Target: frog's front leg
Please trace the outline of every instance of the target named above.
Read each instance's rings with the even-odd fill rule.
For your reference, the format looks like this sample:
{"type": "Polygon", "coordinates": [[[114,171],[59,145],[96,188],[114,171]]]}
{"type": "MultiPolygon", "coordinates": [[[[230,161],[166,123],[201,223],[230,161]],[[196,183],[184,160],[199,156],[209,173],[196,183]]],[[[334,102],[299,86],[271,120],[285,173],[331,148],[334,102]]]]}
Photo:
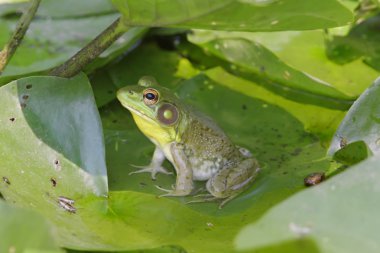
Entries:
{"type": "Polygon", "coordinates": [[[172,156],[173,164],[177,174],[176,179],[176,183],[173,189],[171,190],[164,189],[160,187],[156,187],[162,190],[168,192],[160,196],[185,196],[190,194],[193,189],[193,174],[191,166],[184,152],[184,148],[182,144],[178,143],[170,143],[170,152],[172,156]]]}
{"type": "Polygon", "coordinates": [[[207,190],[217,199],[224,199],[220,205],[220,208],[229,201],[245,190],[256,177],[260,169],[256,160],[252,158],[249,158],[244,160],[234,167],[223,168],[209,179],[206,185],[207,190]]]}
{"type": "Polygon", "coordinates": [[[133,167],[140,168],[140,170],[134,171],[129,173],[129,175],[133,174],[146,172],[151,173],[151,176],[154,181],[156,178],[156,174],[159,173],[168,174],[172,174],[172,172],[167,171],[162,165],[165,159],[165,156],[162,150],[157,146],[156,147],[150,164],[146,166],[140,166],[132,165],[133,167]]]}

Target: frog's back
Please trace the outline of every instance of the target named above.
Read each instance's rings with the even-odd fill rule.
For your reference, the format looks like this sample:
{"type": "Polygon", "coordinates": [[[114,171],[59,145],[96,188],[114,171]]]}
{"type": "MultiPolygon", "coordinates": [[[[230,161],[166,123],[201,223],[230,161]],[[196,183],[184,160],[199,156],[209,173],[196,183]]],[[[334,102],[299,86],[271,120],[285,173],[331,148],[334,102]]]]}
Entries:
{"type": "Polygon", "coordinates": [[[199,180],[205,180],[210,178],[216,172],[224,167],[228,164],[234,164],[239,162],[242,156],[238,149],[220,127],[209,117],[199,112],[192,110],[189,119],[187,131],[184,132],[181,139],[185,146],[185,153],[193,167],[194,179],[199,180]]]}

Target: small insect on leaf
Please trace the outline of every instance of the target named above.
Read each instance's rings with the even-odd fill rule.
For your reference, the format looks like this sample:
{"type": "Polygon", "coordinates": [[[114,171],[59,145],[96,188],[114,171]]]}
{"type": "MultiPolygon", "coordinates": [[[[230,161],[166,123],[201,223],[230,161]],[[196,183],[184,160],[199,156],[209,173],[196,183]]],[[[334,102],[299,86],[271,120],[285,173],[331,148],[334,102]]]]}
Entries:
{"type": "Polygon", "coordinates": [[[58,199],[58,203],[60,206],[61,207],[70,213],[76,213],[76,208],[72,205],[76,202],[75,201],[66,197],[60,196],[58,199]]]}
{"type": "Polygon", "coordinates": [[[318,184],[325,180],[325,174],[322,172],[315,172],[310,174],[304,178],[304,182],[305,186],[313,186],[318,184]]]}

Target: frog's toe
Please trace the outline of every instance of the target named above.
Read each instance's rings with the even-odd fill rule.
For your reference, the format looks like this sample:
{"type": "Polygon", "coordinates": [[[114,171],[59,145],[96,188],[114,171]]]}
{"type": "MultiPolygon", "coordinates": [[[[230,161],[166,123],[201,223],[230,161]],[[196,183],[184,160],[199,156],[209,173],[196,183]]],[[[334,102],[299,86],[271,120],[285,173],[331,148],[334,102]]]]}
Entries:
{"type": "Polygon", "coordinates": [[[161,190],[167,193],[160,195],[159,196],[159,197],[178,196],[185,196],[189,195],[189,191],[185,190],[178,190],[173,187],[174,188],[170,190],[168,189],[163,188],[157,185],[155,185],[157,189],[161,190]]]}
{"type": "Polygon", "coordinates": [[[138,168],[140,169],[129,173],[129,175],[140,173],[146,173],[144,172],[151,173],[152,180],[156,180],[156,175],[159,173],[168,174],[166,175],[172,174],[174,173],[170,172],[163,167],[161,166],[156,166],[150,165],[146,166],[130,165],[136,168],[138,168]]]}
{"type": "Polygon", "coordinates": [[[199,198],[201,199],[194,199],[187,202],[185,203],[187,204],[196,203],[213,202],[219,199],[215,197],[210,194],[202,194],[200,195],[195,196],[195,198],[199,198]],[[202,196],[204,198],[201,198],[202,196]]]}
{"type": "MultiPolygon", "coordinates": [[[[162,191],[169,193],[173,191],[174,187],[172,186],[173,189],[166,189],[160,186],[156,185],[155,186],[156,188],[162,191]]],[[[161,198],[161,195],[160,196],[161,198]]]]}

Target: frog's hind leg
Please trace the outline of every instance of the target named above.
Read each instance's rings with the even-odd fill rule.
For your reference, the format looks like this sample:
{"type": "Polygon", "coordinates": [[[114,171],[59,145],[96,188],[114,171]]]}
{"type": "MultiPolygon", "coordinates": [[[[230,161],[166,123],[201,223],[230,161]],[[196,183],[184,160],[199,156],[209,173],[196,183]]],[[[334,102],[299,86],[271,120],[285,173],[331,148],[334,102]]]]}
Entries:
{"type": "Polygon", "coordinates": [[[252,158],[249,158],[242,161],[235,167],[228,167],[221,170],[211,177],[207,182],[206,187],[209,192],[216,198],[223,199],[221,205],[220,203],[220,208],[228,202],[237,196],[242,192],[249,187],[250,183],[254,181],[260,169],[256,160],[252,158]]]}
{"type": "Polygon", "coordinates": [[[140,169],[129,173],[129,175],[146,172],[151,173],[151,176],[154,181],[156,178],[156,174],[159,173],[168,174],[172,174],[172,172],[167,171],[162,165],[165,159],[165,156],[163,152],[160,148],[156,147],[150,164],[146,166],[140,166],[132,165],[133,167],[140,168],[140,169]]]}

